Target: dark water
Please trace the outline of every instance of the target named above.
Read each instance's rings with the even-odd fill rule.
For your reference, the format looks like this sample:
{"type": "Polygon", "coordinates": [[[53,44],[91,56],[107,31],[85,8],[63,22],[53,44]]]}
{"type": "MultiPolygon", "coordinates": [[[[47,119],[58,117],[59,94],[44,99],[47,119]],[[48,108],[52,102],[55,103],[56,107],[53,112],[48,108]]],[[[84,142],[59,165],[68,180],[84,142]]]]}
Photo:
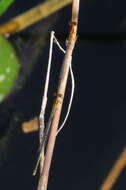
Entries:
{"type": "MultiPolygon", "coordinates": [[[[126,77],[125,73],[126,67],[126,50],[125,37],[124,33],[115,33],[118,32],[125,32],[125,28],[121,29],[121,22],[126,18],[125,8],[125,1],[118,2],[116,1],[89,1],[81,4],[79,27],[79,34],[77,43],[73,57],[73,68],[75,76],[76,85],[74,98],[71,112],[68,120],[63,130],[57,138],[50,174],[48,189],[99,189],[100,185],[124,147],[126,142],[125,138],[126,114],[126,88],[125,90],[126,77]],[[113,41],[110,39],[113,35],[113,41]]],[[[70,13],[71,7],[69,6],[61,11],[53,20],[49,20],[44,23],[50,22],[45,37],[47,43],[44,47],[40,45],[35,44],[36,40],[32,42],[34,48],[25,49],[26,45],[21,42],[24,49],[17,49],[19,56],[23,50],[23,62],[25,58],[30,64],[22,67],[25,74],[23,79],[26,79],[21,84],[20,90],[3,103],[0,108],[0,128],[1,132],[0,151],[0,185],[1,189],[5,190],[9,188],[14,189],[36,189],[38,180],[38,176],[32,177],[33,168],[34,168],[37,156],[38,140],[38,132],[27,134],[23,134],[21,128],[22,122],[28,120],[34,116],[39,114],[45,74],[47,64],[48,50],[48,41],[50,29],[55,29],[57,37],[64,43],[63,34],[67,35],[67,24],[70,18],[70,13]],[[38,45],[38,50],[42,49],[33,60],[30,60],[30,55],[38,45]],[[25,71],[31,68],[29,74],[25,71]],[[33,68],[30,67],[33,62],[33,68]]],[[[54,51],[53,64],[51,76],[51,82],[49,94],[49,101],[48,110],[50,109],[53,98],[53,93],[56,91],[58,75],[63,57],[56,48],[54,51]]],[[[27,1],[26,5],[22,0],[17,2],[9,9],[6,18],[12,16],[18,12],[22,12],[29,7],[36,5],[36,1],[27,1]]],[[[124,190],[126,186],[125,181],[125,168],[113,189],[124,190]]],[[[10,38],[13,44],[27,34],[31,35],[28,30],[10,38]]],[[[66,109],[68,99],[66,96],[62,118],[66,109]]],[[[70,93],[69,88],[71,84],[69,79],[67,93],[70,93]]],[[[36,25],[30,30],[32,31],[40,25],[36,25]]]]}

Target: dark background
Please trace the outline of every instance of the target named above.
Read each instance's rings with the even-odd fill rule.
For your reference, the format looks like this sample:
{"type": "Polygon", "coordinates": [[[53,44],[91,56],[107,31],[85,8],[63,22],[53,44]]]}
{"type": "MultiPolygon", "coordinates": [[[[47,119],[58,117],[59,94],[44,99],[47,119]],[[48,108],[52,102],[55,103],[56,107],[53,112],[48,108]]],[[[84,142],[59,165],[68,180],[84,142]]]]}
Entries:
{"type": "MultiPolygon", "coordinates": [[[[78,38],[76,46],[74,51],[72,64],[76,82],[75,93],[71,111],[65,127],[57,137],[50,173],[48,189],[94,189],[98,189],[107,175],[114,163],[125,146],[126,140],[126,90],[125,86],[126,82],[126,38],[125,34],[126,28],[126,2],[123,0],[118,1],[116,0],[85,0],[81,0],[79,21],[78,38]]],[[[47,44],[43,49],[42,54],[40,53],[33,70],[25,82],[19,93],[4,102],[0,108],[1,114],[0,124],[1,132],[0,174],[0,189],[5,190],[9,188],[14,189],[36,189],[38,180],[38,174],[35,178],[31,175],[37,158],[38,140],[38,132],[27,134],[23,134],[21,128],[22,122],[32,118],[34,115],[39,115],[44,82],[44,78],[46,70],[48,54],[48,46],[49,34],[52,29],[55,30],[57,36],[63,45],[67,35],[68,27],[68,23],[71,17],[71,6],[69,5],[54,15],[55,21],[47,32],[47,44]],[[20,113],[20,120],[13,119],[17,113],[20,113]],[[8,128],[11,128],[10,133],[8,128]]],[[[49,102],[48,111],[51,106],[53,94],[57,86],[58,73],[62,62],[63,57],[56,48],[54,51],[53,64],[52,75],[49,94],[49,102]]],[[[29,0],[18,0],[11,6],[2,18],[5,21],[14,16],[34,6],[41,1],[29,0]]],[[[126,187],[125,177],[126,178],[125,168],[112,189],[124,190],[126,187]]],[[[63,119],[67,107],[70,90],[70,79],[69,80],[61,121],[63,119]]],[[[30,34],[29,30],[24,33],[20,32],[19,36],[30,34]]]]}

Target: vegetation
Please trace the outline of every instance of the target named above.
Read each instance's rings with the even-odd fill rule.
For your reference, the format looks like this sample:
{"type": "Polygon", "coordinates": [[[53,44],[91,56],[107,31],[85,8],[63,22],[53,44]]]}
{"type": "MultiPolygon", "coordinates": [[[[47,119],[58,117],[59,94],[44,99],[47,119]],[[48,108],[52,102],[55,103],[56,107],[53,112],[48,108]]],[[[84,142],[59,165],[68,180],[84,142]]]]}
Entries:
{"type": "Polygon", "coordinates": [[[0,16],[3,14],[14,1],[15,0],[0,0],[0,16]]]}

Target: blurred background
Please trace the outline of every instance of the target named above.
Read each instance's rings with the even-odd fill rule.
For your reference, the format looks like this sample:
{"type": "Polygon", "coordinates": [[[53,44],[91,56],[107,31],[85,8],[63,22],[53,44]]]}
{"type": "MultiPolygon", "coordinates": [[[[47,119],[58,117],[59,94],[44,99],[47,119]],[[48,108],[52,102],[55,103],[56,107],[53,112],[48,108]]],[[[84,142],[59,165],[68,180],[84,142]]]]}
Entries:
{"type": "MultiPolygon", "coordinates": [[[[75,78],[75,92],[71,110],[69,117],[65,126],[61,132],[57,137],[50,173],[48,189],[75,189],[98,190],[125,146],[126,142],[126,90],[125,86],[126,82],[126,13],[126,1],[122,0],[105,0],[101,1],[97,0],[81,0],[80,5],[79,26],[77,43],[74,51],[72,64],[75,78]]],[[[35,116],[39,116],[48,58],[49,42],[49,37],[51,30],[55,30],[56,36],[65,48],[65,40],[68,34],[69,24],[71,17],[71,4],[51,16],[18,33],[9,37],[9,40],[16,52],[20,61],[20,68],[19,75],[12,93],[0,104],[0,186],[1,190],[6,190],[10,188],[14,190],[36,189],[37,187],[39,174],[33,178],[32,174],[38,154],[37,150],[39,145],[38,135],[38,131],[26,134],[21,130],[22,123],[29,120],[35,116]]],[[[55,45],[53,55],[51,76],[50,87],[48,95],[48,103],[46,115],[46,120],[48,118],[54,98],[53,95],[57,88],[57,82],[63,58],[63,56],[55,45]]],[[[11,18],[39,4],[42,1],[28,0],[16,0],[1,18],[0,23],[7,21],[11,18]]],[[[111,190],[124,190],[126,187],[126,171],[125,168],[111,190]]],[[[62,122],[66,112],[70,94],[71,81],[69,76],[67,89],[61,119],[62,122]]]]}

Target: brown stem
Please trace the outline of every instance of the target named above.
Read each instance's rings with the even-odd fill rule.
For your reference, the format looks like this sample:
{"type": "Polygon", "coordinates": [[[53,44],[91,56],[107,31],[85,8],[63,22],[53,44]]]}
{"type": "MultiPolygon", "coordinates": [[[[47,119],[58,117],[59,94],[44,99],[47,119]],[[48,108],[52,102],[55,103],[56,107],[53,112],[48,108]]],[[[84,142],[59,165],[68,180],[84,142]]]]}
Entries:
{"type": "Polygon", "coordinates": [[[59,82],[57,91],[56,106],[56,110],[54,114],[51,127],[50,132],[48,143],[47,145],[44,163],[42,174],[40,177],[39,183],[38,186],[38,190],[46,190],[47,188],[48,179],[51,162],[55,143],[57,130],[61,112],[64,96],[66,87],[69,70],[69,67],[71,62],[72,54],[75,44],[76,40],[77,28],[78,19],[79,5],[79,0],[73,0],[72,16],[71,23],[71,28],[70,30],[68,42],[66,52],[62,66],[60,74],[59,82]]]}
{"type": "Polygon", "coordinates": [[[117,179],[122,171],[126,165],[126,148],[124,148],[123,152],[122,152],[117,160],[114,165],[109,174],[104,181],[100,188],[100,190],[111,190],[117,179]]]}
{"type": "Polygon", "coordinates": [[[71,0],[49,0],[45,2],[40,4],[24,13],[12,19],[8,22],[0,26],[0,35],[7,34],[5,33],[13,34],[20,31],[29,26],[37,22],[41,19],[45,18],[50,15],[59,10],[63,7],[67,5],[73,1],[71,0]]]}

